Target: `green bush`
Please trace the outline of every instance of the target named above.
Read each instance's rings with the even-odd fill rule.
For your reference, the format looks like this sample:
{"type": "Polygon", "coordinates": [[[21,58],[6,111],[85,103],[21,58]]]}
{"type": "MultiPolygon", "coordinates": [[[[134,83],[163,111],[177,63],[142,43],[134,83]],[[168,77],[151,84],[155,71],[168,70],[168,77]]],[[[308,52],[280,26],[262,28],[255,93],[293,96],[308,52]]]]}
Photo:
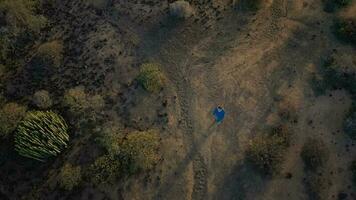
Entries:
{"type": "Polygon", "coordinates": [[[281,169],[281,165],[284,159],[284,153],[286,148],[284,139],[280,137],[276,136],[267,136],[258,136],[251,140],[248,149],[246,153],[246,158],[249,163],[261,173],[264,175],[272,175],[277,174],[280,169],[281,169]]]}
{"type": "Polygon", "coordinates": [[[327,147],[323,141],[313,138],[309,138],[304,144],[301,152],[301,156],[303,160],[305,166],[307,170],[316,171],[325,165],[329,158],[329,151],[327,147]]]}
{"type": "Polygon", "coordinates": [[[27,113],[24,119],[19,123],[15,137],[15,149],[20,155],[40,161],[44,161],[50,157],[56,156],[66,147],[69,140],[68,129],[67,125],[63,118],[59,115],[53,112],[49,111],[33,111],[27,113]]]}
{"type": "Polygon", "coordinates": [[[335,25],[335,33],[337,37],[343,41],[353,43],[351,44],[356,45],[356,20],[354,19],[341,19],[337,21],[335,25]]]}
{"type": "Polygon", "coordinates": [[[86,111],[97,111],[104,107],[105,103],[102,97],[99,95],[90,96],[85,92],[85,88],[81,86],[77,86],[79,87],[72,88],[65,92],[64,97],[64,105],[68,107],[70,112],[73,114],[81,114],[86,111]]]}
{"type": "Polygon", "coordinates": [[[61,169],[58,178],[58,182],[61,188],[69,191],[76,187],[80,184],[82,178],[81,175],[81,167],[79,166],[75,167],[70,164],[66,163],[61,169]]]}
{"type": "Polygon", "coordinates": [[[154,131],[150,130],[143,132],[134,132],[129,134],[121,141],[119,155],[122,160],[125,164],[123,164],[128,170],[130,173],[134,173],[140,170],[149,170],[158,162],[159,158],[158,147],[159,149],[159,135],[154,131]]]}
{"type": "Polygon", "coordinates": [[[141,65],[140,73],[138,77],[138,80],[139,82],[147,91],[152,92],[157,92],[163,87],[165,83],[165,79],[163,74],[160,69],[158,65],[150,63],[145,64],[141,65]]]}
{"type": "Polygon", "coordinates": [[[99,137],[99,144],[108,150],[108,154],[98,158],[91,166],[90,172],[91,180],[94,184],[105,183],[112,183],[121,176],[126,176],[134,174],[141,170],[149,170],[159,161],[159,154],[158,150],[159,146],[159,137],[155,131],[136,132],[130,133],[124,137],[120,136],[115,128],[113,133],[108,132],[99,137]]]}
{"type": "Polygon", "coordinates": [[[112,183],[116,180],[121,176],[123,171],[122,169],[120,160],[111,155],[105,155],[101,157],[95,160],[95,161],[90,167],[88,175],[90,177],[90,181],[95,185],[103,184],[112,183]]]}
{"type": "Polygon", "coordinates": [[[26,113],[26,107],[20,105],[15,103],[6,103],[0,111],[0,136],[2,137],[6,137],[12,132],[15,130],[17,125],[25,115],[26,113]]]}
{"type": "Polygon", "coordinates": [[[34,105],[41,109],[46,109],[52,106],[52,101],[49,95],[48,91],[44,90],[40,90],[36,92],[35,93],[32,100],[34,105]]]}
{"type": "Polygon", "coordinates": [[[327,12],[333,12],[337,10],[347,6],[351,4],[353,0],[324,0],[324,10],[327,12]]]}
{"type": "Polygon", "coordinates": [[[32,65],[36,65],[38,67],[47,67],[47,68],[51,66],[55,67],[59,67],[62,61],[63,57],[63,44],[61,41],[55,40],[54,41],[48,42],[47,42],[39,46],[36,52],[36,53],[32,59],[32,65]]]}
{"type": "Polygon", "coordinates": [[[120,148],[119,145],[122,138],[121,134],[122,128],[112,122],[110,122],[105,124],[98,134],[98,138],[96,140],[100,146],[104,148],[108,154],[113,155],[118,155],[119,153],[120,148]]]}

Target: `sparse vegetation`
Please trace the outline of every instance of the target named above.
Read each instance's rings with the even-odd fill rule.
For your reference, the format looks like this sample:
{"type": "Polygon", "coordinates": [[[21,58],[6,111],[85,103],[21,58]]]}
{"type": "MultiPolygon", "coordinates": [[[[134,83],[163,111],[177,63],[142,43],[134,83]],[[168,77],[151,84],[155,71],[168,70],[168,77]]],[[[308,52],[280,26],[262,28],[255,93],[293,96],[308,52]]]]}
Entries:
{"type": "Polygon", "coordinates": [[[356,160],[354,160],[351,164],[350,171],[351,169],[353,183],[356,185],[356,160]]]}
{"type": "Polygon", "coordinates": [[[95,8],[100,10],[104,9],[108,6],[110,1],[108,0],[86,0],[87,3],[95,8]]]}
{"type": "Polygon", "coordinates": [[[305,143],[302,149],[301,156],[304,162],[305,166],[307,170],[316,171],[325,165],[329,158],[329,151],[327,147],[323,141],[318,139],[313,138],[309,138],[305,143]]]}
{"type": "Polygon", "coordinates": [[[189,2],[183,0],[179,0],[174,2],[169,5],[170,13],[171,16],[181,19],[186,19],[190,17],[194,14],[194,10],[191,6],[189,2]]]}
{"type": "Polygon", "coordinates": [[[81,175],[81,167],[79,166],[72,166],[71,164],[67,163],[61,168],[59,175],[58,176],[58,181],[59,185],[61,188],[69,191],[76,187],[80,184],[82,178],[81,175]]]}
{"type": "Polygon", "coordinates": [[[283,144],[284,143],[282,138],[275,136],[267,137],[269,136],[258,136],[251,140],[250,143],[249,148],[246,154],[247,161],[253,165],[258,171],[264,175],[272,175],[276,174],[280,170],[284,157],[284,152],[285,148],[283,144]]]}
{"type": "Polygon", "coordinates": [[[246,8],[250,10],[254,11],[258,10],[263,7],[263,6],[266,2],[266,0],[246,0],[248,1],[244,1],[246,8]]]}
{"type": "Polygon", "coordinates": [[[333,12],[347,6],[351,4],[353,0],[324,0],[324,10],[328,12],[333,12]]]}
{"type": "Polygon", "coordinates": [[[349,135],[351,138],[355,140],[356,138],[356,112],[352,111],[351,111],[347,118],[345,119],[344,124],[344,129],[345,133],[349,135]]]}
{"type": "Polygon", "coordinates": [[[305,184],[308,195],[310,199],[315,200],[322,200],[323,198],[322,193],[323,195],[323,191],[327,190],[329,187],[329,183],[328,179],[321,175],[316,173],[311,173],[306,177],[305,182],[305,184]]]}
{"type": "Polygon", "coordinates": [[[343,41],[356,45],[356,20],[354,19],[340,19],[336,22],[335,27],[335,32],[338,38],[342,40],[343,41]]]}
{"type": "Polygon", "coordinates": [[[164,76],[159,67],[157,64],[156,64],[149,63],[141,65],[140,75],[139,73],[138,79],[139,83],[148,91],[151,92],[157,92],[164,86],[165,80],[164,76]]]}
{"type": "Polygon", "coordinates": [[[23,120],[19,123],[15,137],[15,149],[20,155],[40,161],[44,161],[48,158],[56,156],[66,147],[69,140],[68,129],[67,125],[63,118],[59,115],[53,112],[49,111],[44,112],[42,111],[33,111],[27,113],[23,120]]]}
{"type": "Polygon", "coordinates": [[[312,86],[314,91],[316,95],[320,95],[324,94],[328,90],[333,90],[341,88],[343,88],[350,92],[351,95],[356,94],[356,79],[355,75],[351,73],[343,72],[333,57],[328,57],[324,63],[319,69],[320,75],[315,75],[312,80],[312,86]]]}
{"type": "Polygon", "coordinates": [[[2,137],[6,137],[12,132],[15,130],[17,125],[25,115],[26,113],[26,107],[20,105],[16,103],[6,103],[0,111],[0,136],[2,137]]]}
{"type": "Polygon", "coordinates": [[[52,101],[49,95],[48,91],[44,90],[40,90],[36,92],[35,93],[32,100],[33,104],[37,106],[38,108],[42,109],[46,109],[51,107],[52,105],[52,101]]]}

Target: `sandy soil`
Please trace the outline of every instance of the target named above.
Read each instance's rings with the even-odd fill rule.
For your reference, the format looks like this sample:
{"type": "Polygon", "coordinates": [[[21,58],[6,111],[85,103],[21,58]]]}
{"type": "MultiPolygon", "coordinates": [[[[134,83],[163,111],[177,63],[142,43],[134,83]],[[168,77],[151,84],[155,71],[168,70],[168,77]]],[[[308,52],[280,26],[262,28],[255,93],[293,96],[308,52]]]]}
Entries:
{"type": "Polygon", "coordinates": [[[305,176],[299,154],[302,146],[306,138],[313,136],[323,139],[328,145],[332,154],[326,170],[331,181],[331,187],[325,194],[325,199],[335,199],[340,191],[351,193],[349,175],[347,167],[355,152],[353,145],[341,132],[342,121],[351,103],[350,97],[343,91],[331,92],[329,96],[315,97],[309,86],[310,76],[321,62],[321,58],[327,55],[335,48],[342,48],[354,55],[353,50],[342,47],[335,41],[330,31],[333,16],[324,12],[319,1],[288,1],[276,0],[254,16],[239,12],[223,11],[224,18],[218,22],[211,20],[209,28],[199,26],[191,21],[177,23],[174,27],[150,30],[146,36],[149,41],[142,47],[143,55],[163,65],[170,82],[170,91],[178,98],[169,114],[173,121],[168,127],[169,135],[165,141],[165,160],[156,175],[159,179],[158,184],[140,188],[138,180],[125,190],[126,199],[295,199],[307,199],[303,182],[305,176]],[[244,153],[249,139],[269,125],[282,109],[293,109],[297,116],[296,121],[290,123],[293,133],[293,144],[286,154],[286,161],[280,175],[270,180],[263,179],[251,171],[244,163],[244,153]],[[218,104],[224,106],[227,112],[227,119],[218,127],[210,126],[212,122],[210,110],[218,104]],[[285,173],[292,173],[292,179],[284,178],[285,173]]]}
{"type": "MultiPolygon", "coordinates": [[[[246,12],[241,7],[230,4],[240,0],[190,0],[196,15],[182,22],[170,19],[167,13],[170,1],[152,0],[111,0],[112,6],[108,12],[90,11],[83,1],[65,1],[56,14],[59,19],[52,35],[63,37],[68,51],[62,68],[58,70],[59,77],[54,76],[53,85],[59,93],[70,86],[85,85],[88,90],[103,92],[113,104],[110,114],[114,118],[125,122],[132,128],[142,130],[155,126],[162,128],[162,161],[153,171],[135,176],[126,181],[119,180],[117,185],[95,188],[85,185],[82,189],[63,196],[58,191],[48,195],[48,199],[61,199],[194,200],[297,200],[308,199],[303,181],[305,177],[304,167],[299,155],[305,140],[309,137],[316,137],[325,141],[332,153],[323,174],[330,182],[328,190],[323,192],[323,200],[336,199],[339,192],[347,193],[349,199],[355,199],[348,168],[350,161],[354,159],[356,149],[351,141],[342,131],[342,122],[351,104],[351,99],[347,92],[342,90],[330,91],[324,96],[315,97],[310,85],[311,77],[324,58],[334,52],[343,60],[349,60],[347,64],[356,69],[356,50],[335,40],[330,28],[336,15],[324,12],[320,0],[269,0],[266,6],[257,13],[246,12]],[[292,145],[286,153],[283,169],[276,177],[267,179],[255,174],[244,161],[245,152],[250,139],[283,119],[293,133],[292,145]],[[167,87],[158,95],[151,95],[135,87],[134,80],[139,64],[148,61],[160,63],[168,80],[167,87]],[[220,126],[212,126],[211,110],[217,105],[222,105],[226,111],[226,118],[220,126]],[[285,119],[284,112],[290,112],[293,116],[285,119]],[[287,173],[291,173],[291,178],[286,178],[287,173]]],[[[77,163],[88,163],[97,154],[78,159],[75,151],[66,156],[77,163]]],[[[79,142],[74,140],[73,145],[83,145],[90,152],[88,137],[79,142]]],[[[354,6],[344,13],[348,16],[353,15],[354,6]]],[[[60,167],[60,160],[51,167],[60,167]]]]}

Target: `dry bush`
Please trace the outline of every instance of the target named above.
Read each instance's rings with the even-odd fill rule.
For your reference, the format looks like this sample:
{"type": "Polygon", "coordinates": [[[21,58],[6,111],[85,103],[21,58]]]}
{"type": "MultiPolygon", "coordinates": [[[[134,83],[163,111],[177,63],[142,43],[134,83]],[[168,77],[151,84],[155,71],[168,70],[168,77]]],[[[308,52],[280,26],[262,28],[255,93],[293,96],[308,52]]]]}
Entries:
{"type": "Polygon", "coordinates": [[[90,167],[87,175],[92,183],[95,185],[103,184],[112,183],[119,178],[122,174],[122,169],[120,160],[111,155],[105,155],[101,157],[95,160],[95,161],[90,167]]]}
{"type": "Polygon", "coordinates": [[[324,0],[324,10],[328,12],[333,12],[340,9],[350,5],[351,4],[353,0],[324,0]]]}
{"type": "Polygon", "coordinates": [[[75,115],[79,115],[87,111],[94,111],[92,112],[98,111],[104,107],[105,105],[104,99],[99,95],[90,96],[85,92],[85,88],[82,86],[77,86],[79,87],[72,88],[65,92],[63,101],[64,105],[68,107],[70,112],[75,115]]]}
{"type": "Polygon", "coordinates": [[[44,90],[40,90],[34,93],[32,100],[33,104],[37,106],[38,108],[42,109],[46,109],[51,107],[52,105],[52,101],[49,95],[48,91],[44,90]]]}
{"type": "Polygon", "coordinates": [[[32,60],[32,65],[37,65],[45,67],[49,67],[51,66],[55,67],[59,67],[62,61],[63,57],[63,44],[62,42],[58,40],[53,40],[55,41],[47,42],[39,46],[32,60]]]}
{"type": "Polygon", "coordinates": [[[312,174],[308,174],[305,180],[305,185],[307,193],[310,199],[315,200],[321,200],[323,199],[322,195],[324,191],[326,191],[329,187],[329,180],[320,174],[314,173],[310,173],[312,174]]]}
{"type": "Polygon", "coordinates": [[[37,33],[47,24],[47,20],[44,16],[36,14],[36,10],[38,9],[39,3],[41,1],[35,0],[2,0],[0,3],[0,18],[1,16],[4,24],[8,27],[11,34],[17,34],[22,31],[26,30],[37,33]]]}
{"type": "Polygon", "coordinates": [[[122,139],[122,134],[123,128],[116,123],[112,122],[110,122],[103,125],[103,126],[98,133],[98,138],[97,136],[96,140],[101,147],[105,149],[108,154],[113,155],[118,155],[120,150],[119,144],[122,139]]]}
{"type": "Polygon", "coordinates": [[[351,164],[350,171],[351,169],[352,176],[352,180],[355,185],[356,185],[356,160],[354,160],[351,164]]]}
{"type": "Polygon", "coordinates": [[[329,158],[329,151],[325,143],[321,140],[313,138],[309,138],[305,143],[303,146],[301,154],[306,170],[309,170],[314,172],[316,171],[325,165],[329,158]]]}
{"type": "Polygon", "coordinates": [[[108,128],[107,131],[114,131],[112,132],[108,132],[100,136],[98,140],[100,145],[102,145],[109,153],[99,158],[90,166],[90,174],[92,183],[96,184],[105,183],[112,183],[120,177],[128,176],[143,170],[149,170],[159,161],[159,154],[158,150],[159,146],[159,137],[155,131],[135,132],[130,133],[124,137],[119,135],[120,128],[108,128]]]}
{"type": "Polygon", "coordinates": [[[127,135],[122,141],[119,148],[120,148],[119,154],[125,163],[125,167],[127,167],[129,173],[134,173],[140,170],[149,170],[158,162],[159,158],[158,147],[159,149],[159,138],[158,133],[152,130],[141,132],[134,132],[127,135]]]}
{"type": "Polygon", "coordinates": [[[141,65],[140,73],[137,78],[139,83],[148,91],[151,92],[156,92],[160,91],[163,87],[165,83],[165,79],[164,75],[161,71],[159,65],[151,63],[148,63],[141,65]]]}
{"type": "Polygon", "coordinates": [[[82,167],[78,166],[75,167],[68,163],[66,163],[61,169],[59,174],[58,176],[58,180],[59,186],[63,189],[70,191],[79,185],[82,179],[81,172],[81,168],[82,167]]]}
{"type": "Polygon", "coordinates": [[[344,122],[344,126],[343,128],[345,133],[349,135],[351,138],[355,140],[356,138],[356,113],[355,111],[351,111],[347,118],[346,118],[344,122]]]}
{"type": "Polygon", "coordinates": [[[284,139],[277,136],[267,136],[258,136],[250,141],[249,147],[246,153],[246,158],[249,163],[256,168],[258,172],[259,172],[263,175],[272,175],[277,174],[280,169],[281,169],[281,165],[284,159],[284,154],[285,150],[284,139]]]}
{"type": "Polygon", "coordinates": [[[194,10],[192,7],[189,2],[183,0],[179,0],[174,2],[169,5],[170,15],[177,18],[182,19],[186,19],[190,17],[194,14],[194,10]]]}
{"type": "Polygon", "coordinates": [[[0,136],[2,137],[6,137],[12,132],[15,130],[18,124],[25,115],[26,113],[26,107],[20,105],[16,103],[6,103],[0,111],[0,136]]]}
{"type": "Polygon", "coordinates": [[[340,39],[343,41],[356,45],[356,19],[353,19],[349,18],[347,19],[339,19],[336,23],[335,28],[335,32],[339,39],[340,39]]]}
{"type": "Polygon", "coordinates": [[[86,0],[87,3],[96,9],[102,10],[103,9],[107,8],[108,4],[109,6],[110,0],[86,0]]]}

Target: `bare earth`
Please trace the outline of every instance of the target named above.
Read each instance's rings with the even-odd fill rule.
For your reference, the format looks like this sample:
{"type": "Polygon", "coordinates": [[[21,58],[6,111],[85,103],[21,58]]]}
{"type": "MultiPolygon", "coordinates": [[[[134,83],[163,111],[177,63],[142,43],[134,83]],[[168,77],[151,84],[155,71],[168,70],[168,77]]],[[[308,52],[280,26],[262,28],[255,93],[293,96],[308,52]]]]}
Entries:
{"type": "Polygon", "coordinates": [[[303,183],[304,175],[302,162],[299,155],[301,147],[306,138],[313,136],[323,139],[328,145],[332,153],[326,170],[330,179],[330,190],[326,191],[324,199],[336,199],[339,192],[352,192],[347,167],[355,154],[354,146],[342,131],[342,121],[352,101],[345,91],[334,91],[326,96],[315,97],[309,83],[311,75],[323,57],[329,54],[333,49],[355,56],[355,51],[350,47],[339,45],[330,31],[333,16],[323,12],[320,1],[292,1],[274,0],[264,9],[255,15],[238,14],[242,12],[222,11],[225,17],[219,21],[210,20],[211,27],[207,28],[194,24],[193,19],[179,23],[174,27],[163,28],[151,35],[148,29],[145,40],[151,41],[144,44],[142,48],[143,56],[161,64],[170,80],[167,96],[178,98],[170,98],[169,122],[163,142],[164,161],[152,175],[155,179],[145,186],[139,179],[128,184],[124,193],[124,199],[247,199],[262,200],[307,199],[303,183]],[[244,152],[250,139],[266,126],[275,123],[279,117],[278,112],[284,109],[295,109],[297,119],[289,124],[293,131],[293,143],[286,155],[286,160],[281,174],[271,180],[264,180],[244,165],[244,152]],[[227,117],[223,124],[211,127],[212,119],[210,113],[212,108],[218,104],[224,106],[227,112],[227,117]],[[292,174],[292,179],[287,179],[283,176],[288,172],[292,174]]]}

